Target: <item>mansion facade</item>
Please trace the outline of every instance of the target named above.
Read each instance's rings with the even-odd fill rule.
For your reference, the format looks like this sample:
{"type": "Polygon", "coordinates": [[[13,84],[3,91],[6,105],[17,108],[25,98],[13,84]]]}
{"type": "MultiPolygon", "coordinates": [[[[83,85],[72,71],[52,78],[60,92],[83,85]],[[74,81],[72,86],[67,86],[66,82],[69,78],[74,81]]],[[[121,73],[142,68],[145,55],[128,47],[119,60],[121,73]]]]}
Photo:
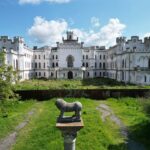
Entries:
{"type": "Polygon", "coordinates": [[[103,46],[100,47],[98,46],[85,47],[83,42],[80,43],[77,37],[75,40],[73,32],[67,32],[67,38],[62,38],[62,43],[56,42],[57,46],[55,47],[46,46],[41,48],[33,47],[33,49],[29,48],[25,43],[23,38],[19,37],[15,37],[12,39],[10,39],[6,36],[0,36],[0,50],[5,50],[6,56],[6,64],[13,66],[13,69],[18,71],[20,80],[27,80],[33,78],[38,78],[61,79],[79,79],[87,78],[102,77],[109,78],[128,83],[138,84],[145,85],[150,85],[150,37],[146,37],[143,42],[138,36],[133,36],[128,40],[124,37],[118,37],[116,40],[116,45],[108,48],[108,49],[103,46]]]}

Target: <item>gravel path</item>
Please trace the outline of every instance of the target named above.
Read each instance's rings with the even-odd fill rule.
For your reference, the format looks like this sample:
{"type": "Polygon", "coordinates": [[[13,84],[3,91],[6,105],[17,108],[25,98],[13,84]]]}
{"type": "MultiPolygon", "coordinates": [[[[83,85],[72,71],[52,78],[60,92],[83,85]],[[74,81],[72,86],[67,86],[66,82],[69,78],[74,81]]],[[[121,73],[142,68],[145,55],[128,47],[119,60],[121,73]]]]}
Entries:
{"type": "Polygon", "coordinates": [[[15,129],[15,131],[14,131],[6,137],[0,141],[0,150],[10,150],[13,144],[14,145],[16,142],[17,136],[20,130],[22,129],[28,124],[30,116],[32,116],[34,113],[35,112],[33,108],[30,112],[29,111],[24,121],[18,125],[15,129]]]}
{"type": "Polygon", "coordinates": [[[142,144],[140,143],[138,143],[130,139],[129,136],[128,130],[127,128],[123,123],[114,113],[110,108],[108,105],[104,104],[100,104],[97,108],[97,110],[98,110],[102,113],[101,116],[102,121],[105,122],[106,120],[106,118],[108,118],[112,121],[117,125],[119,126],[121,135],[126,139],[126,143],[128,148],[128,150],[146,150],[142,144]]]}

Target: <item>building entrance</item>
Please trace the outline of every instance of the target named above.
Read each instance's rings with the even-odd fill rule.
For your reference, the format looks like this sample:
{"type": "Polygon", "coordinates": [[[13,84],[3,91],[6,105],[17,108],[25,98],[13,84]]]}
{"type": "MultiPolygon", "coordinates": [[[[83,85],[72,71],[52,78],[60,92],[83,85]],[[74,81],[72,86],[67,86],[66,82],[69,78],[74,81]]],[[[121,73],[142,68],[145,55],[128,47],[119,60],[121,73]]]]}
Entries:
{"type": "Polygon", "coordinates": [[[73,73],[74,72],[70,71],[68,73],[68,79],[73,79],[73,73]]]}

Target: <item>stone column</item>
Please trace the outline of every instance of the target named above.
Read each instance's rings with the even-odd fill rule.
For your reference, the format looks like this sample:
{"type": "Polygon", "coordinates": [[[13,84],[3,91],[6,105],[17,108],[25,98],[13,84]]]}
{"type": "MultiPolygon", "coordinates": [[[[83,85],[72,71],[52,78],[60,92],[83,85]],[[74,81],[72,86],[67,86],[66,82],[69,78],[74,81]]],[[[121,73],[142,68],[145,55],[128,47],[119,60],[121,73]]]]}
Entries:
{"type": "Polygon", "coordinates": [[[63,138],[64,138],[64,150],[75,150],[76,145],[76,141],[77,133],[80,129],[84,127],[82,119],[80,122],[60,123],[57,122],[56,125],[57,128],[61,130],[63,138]]]}

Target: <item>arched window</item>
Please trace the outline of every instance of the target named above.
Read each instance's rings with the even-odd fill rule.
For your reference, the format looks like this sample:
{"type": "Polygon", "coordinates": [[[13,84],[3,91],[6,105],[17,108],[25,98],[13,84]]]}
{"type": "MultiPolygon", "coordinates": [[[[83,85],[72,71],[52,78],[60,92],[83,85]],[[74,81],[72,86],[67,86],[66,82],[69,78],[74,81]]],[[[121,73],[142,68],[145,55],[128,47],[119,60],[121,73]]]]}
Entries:
{"type": "Polygon", "coordinates": [[[56,63],[56,67],[58,67],[58,63],[56,63]]]}
{"type": "Polygon", "coordinates": [[[67,58],[67,66],[69,67],[73,67],[74,65],[73,66],[74,60],[73,56],[69,55],[67,58]]]}
{"type": "Polygon", "coordinates": [[[53,64],[52,62],[52,68],[56,67],[55,66],[54,62],[53,64]]]}

